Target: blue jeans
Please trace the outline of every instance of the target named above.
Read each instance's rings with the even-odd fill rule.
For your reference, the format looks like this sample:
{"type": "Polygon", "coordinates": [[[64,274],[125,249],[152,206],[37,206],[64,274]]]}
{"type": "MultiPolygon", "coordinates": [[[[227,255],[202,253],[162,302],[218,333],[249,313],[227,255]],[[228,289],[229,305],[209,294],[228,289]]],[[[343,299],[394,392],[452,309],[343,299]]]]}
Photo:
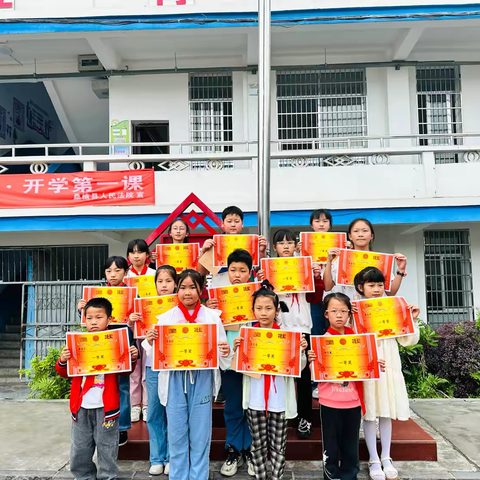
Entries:
{"type": "Polygon", "coordinates": [[[149,434],[150,460],[151,465],[166,465],[169,461],[169,457],[167,435],[167,424],[166,409],[160,402],[158,394],[158,372],[153,371],[147,365],[146,370],[146,383],[147,393],[149,401],[148,406],[147,426],[149,434]]]}
{"type": "Polygon", "coordinates": [[[209,370],[201,370],[199,371],[170,372],[167,406],[166,406],[168,426],[168,439],[170,450],[170,479],[175,480],[209,480],[209,455],[211,442],[212,422],[212,406],[213,372],[209,370]]]}
{"type": "Polygon", "coordinates": [[[119,376],[119,384],[120,406],[119,429],[120,432],[126,431],[131,428],[131,413],[130,390],[130,381],[129,376],[119,376]]]}
{"type": "Polygon", "coordinates": [[[242,394],[243,386],[243,375],[232,370],[228,370],[222,373],[222,390],[226,398],[224,410],[224,416],[226,428],[226,445],[230,445],[234,447],[239,451],[245,450],[249,449],[252,443],[252,439],[247,419],[244,413],[242,402],[243,398],[242,394]]]}

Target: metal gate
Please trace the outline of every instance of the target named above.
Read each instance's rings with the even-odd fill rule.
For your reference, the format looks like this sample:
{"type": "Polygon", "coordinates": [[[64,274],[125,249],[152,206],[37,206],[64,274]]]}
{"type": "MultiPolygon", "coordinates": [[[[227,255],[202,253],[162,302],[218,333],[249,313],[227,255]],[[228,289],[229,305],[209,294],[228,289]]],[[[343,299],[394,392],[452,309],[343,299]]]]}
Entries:
{"type": "Polygon", "coordinates": [[[95,286],[102,285],[102,281],[72,281],[70,282],[28,282],[23,285],[21,324],[22,340],[20,356],[20,368],[29,368],[31,360],[37,356],[44,357],[47,353],[47,347],[51,346],[57,348],[65,346],[66,332],[80,328],[80,317],[77,310],[77,303],[83,297],[83,286],[95,286]]]}

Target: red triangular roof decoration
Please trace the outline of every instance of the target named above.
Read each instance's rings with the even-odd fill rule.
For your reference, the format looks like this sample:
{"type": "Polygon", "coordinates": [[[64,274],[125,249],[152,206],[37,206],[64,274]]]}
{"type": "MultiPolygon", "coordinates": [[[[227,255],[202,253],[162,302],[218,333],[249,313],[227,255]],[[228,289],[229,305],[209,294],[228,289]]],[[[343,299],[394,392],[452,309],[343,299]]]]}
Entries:
{"type": "Polygon", "coordinates": [[[150,247],[157,239],[169,226],[175,219],[180,218],[186,221],[192,230],[196,228],[200,225],[204,227],[207,231],[213,235],[218,233],[214,228],[210,226],[206,220],[206,217],[210,219],[221,229],[222,222],[218,216],[203,202],[192,192],[145,240],[150,247]],[[185,214],[185,210],[192,204],[196,205],[202,212],[198,213],[193,210],[185,214]]]}

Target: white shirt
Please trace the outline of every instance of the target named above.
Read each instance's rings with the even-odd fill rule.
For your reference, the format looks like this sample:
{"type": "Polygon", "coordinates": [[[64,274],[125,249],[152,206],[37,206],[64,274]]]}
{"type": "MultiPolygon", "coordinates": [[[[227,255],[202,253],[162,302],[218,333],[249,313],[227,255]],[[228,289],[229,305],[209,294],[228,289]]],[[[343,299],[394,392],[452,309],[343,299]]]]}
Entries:
{"type": "MultiPolygon", "coordinates": [[[[267,410],[270,412],[285,412],[285,402],[286,396],[285,379],[281,376],[271,376],[271,378],[267,410]]],[[[250,396],[249,409],[260,411],[265,411],[265,398],[264,394],[265,390],[264,385],[264,374],[259,379],[251,378],[250,391],[250,396]]]]}
{"type": "MultiPolygon", "coordinates": [[[[94,383],[90,389],[85,394],[82,399],[82,403],[81,407],[85,409],[90,409],[103,408],[104,406],[103,402],[104,382],[104,374],[100,374],[95,376],[94,383]]],[[[83,377],[82,382],[82,389],[85,382],[87,377],[83,377]]]]}
{"type": "MultiPolygon", "coordinates": [[[[130,267],[125,277],[126,278],[130,278],[138,276],[135,272],[134,273],[130,267]]],[[[155,276],[156,272],[155,270],[149,267],[148,267],[146,272],[145,275],[151,276],[155,276]]]]}

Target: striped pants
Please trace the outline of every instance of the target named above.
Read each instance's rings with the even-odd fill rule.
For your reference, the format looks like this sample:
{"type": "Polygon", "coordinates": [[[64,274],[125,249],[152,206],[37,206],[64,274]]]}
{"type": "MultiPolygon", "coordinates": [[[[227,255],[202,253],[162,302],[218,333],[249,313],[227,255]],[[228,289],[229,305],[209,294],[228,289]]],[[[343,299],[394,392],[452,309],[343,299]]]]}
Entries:
{"type": "Polygon", "coordinates": [[[282,479],[285,467],[285,463],[286,459],[285,455],[287,439],[287,421],[285,417],[285,412],[268,412],[268,418],[265,411],[260,411],[248,409],[246,413],[252,438],[252,445],[251,450],[256,479],[259,480],[266,480],[270,478],[273,480],[278,480],[282,479]],[[268,464],[269,456],[272,474],[269,478],[268,471],[268,464]]]}

